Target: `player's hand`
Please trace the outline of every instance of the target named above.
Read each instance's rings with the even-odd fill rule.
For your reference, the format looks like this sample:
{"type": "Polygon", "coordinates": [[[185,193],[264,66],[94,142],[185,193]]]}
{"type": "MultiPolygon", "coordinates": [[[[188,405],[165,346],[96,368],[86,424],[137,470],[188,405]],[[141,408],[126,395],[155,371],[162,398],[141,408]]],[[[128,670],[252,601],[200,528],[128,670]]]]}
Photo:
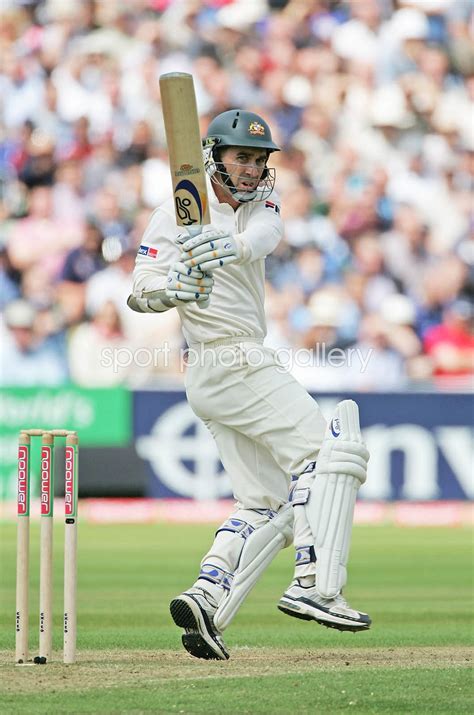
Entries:
{"type": "Polygon", "coordinates": [[[209,227],[204,230],[201,234],[190,238],[182,244],[182,251],[180,259],[188,269],[198,269],[204,272],[209,272],[228,264],[239,260],[242,255],[242,250],[239,242],[237,238],[225,232],[209,227]]]}
{"type": "Polygon", "coordinates": [[[195,269],[190,270],[181,262],[176,262],[170,268],[167,279],[166,294],[167,298],[175,304],[195,302],[200,304],[203,308],[207,306],[214,282],[212,276],[204,274],[201,270],[195,269]]]}

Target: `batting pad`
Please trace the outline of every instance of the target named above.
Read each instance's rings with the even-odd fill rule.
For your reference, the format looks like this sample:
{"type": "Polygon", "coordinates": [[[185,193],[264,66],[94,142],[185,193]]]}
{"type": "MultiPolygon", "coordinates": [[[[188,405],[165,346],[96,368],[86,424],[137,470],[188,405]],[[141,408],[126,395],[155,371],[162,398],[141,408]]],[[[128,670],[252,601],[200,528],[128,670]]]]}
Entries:
{"type": "Polygon", "coordinates": [[[347,566],[355,504],[358,488],[366,481],[367,465],[369,454],[363,442],[360,429],[358,407],[354,401],[346,400],[338,404],[332,421],[328,425],[321,449],[317,460],[316,475],[306,507],[306,515],[315,541],[317,589],[321,596],[333,599],[341,590],[347,579],[347,566]]]}
{"type": "Polygon", "coordinates": [[[250,534],[245,542],[230,590],[226,598],[221,601],[214,616],[214,625],[221,632],[229,625],[243,601],[264,571],[281,549],[289,545],[293,538],[293,511],[290,503],[281,508],[276,516],[250,534]]]}

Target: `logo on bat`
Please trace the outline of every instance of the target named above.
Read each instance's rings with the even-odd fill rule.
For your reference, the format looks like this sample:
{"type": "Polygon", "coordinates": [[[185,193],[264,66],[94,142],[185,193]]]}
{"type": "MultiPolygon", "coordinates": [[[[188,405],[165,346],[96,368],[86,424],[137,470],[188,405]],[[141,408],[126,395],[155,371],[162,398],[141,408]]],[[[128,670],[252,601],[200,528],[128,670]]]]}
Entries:
{"type": "Polygon", "coordinates": [[[196,187],[191,181],[184,179],[177,184],[175,188],[175,195],[176,213],[183,225],[187,226],[195,224],[202,224],[205,207],[202,199],[196,187]]]}
{"type": "Polygon", "coordinates": [[[182,164],[179,168],[179,170],[174,172],[175,176],[178,176],[176,177],[191,175],[200,173],[200,169],[195,167],[191,164],[182,164]]]}

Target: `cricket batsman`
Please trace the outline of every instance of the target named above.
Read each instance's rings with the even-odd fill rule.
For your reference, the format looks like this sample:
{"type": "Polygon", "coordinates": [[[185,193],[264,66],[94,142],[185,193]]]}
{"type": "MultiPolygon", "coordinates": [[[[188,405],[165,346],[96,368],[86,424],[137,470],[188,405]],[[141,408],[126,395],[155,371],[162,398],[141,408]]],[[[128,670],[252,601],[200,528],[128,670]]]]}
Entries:
{"type": "Polygon", "coordinates": [[[218,115],[211,123],[204,143],[211,221],[197,236],[183,235],[176,225],[173,200],[169,199],[152,214],[136,259],[133,293],[127,302],[134,311],[156,313],[177,309],[191,356],[186,374],[186,391],[189,404],[213,435],[224,467],[230,478],[236,503],[234,511],[218,529],[193,586],[171,601],[170,610],[174,623],[185,631],[181,639],[186,650],[197,658],[226,660],[230,657],[222,637],[252,587],[280,550],[294,542],[296,556],[294,577],[277,607],[286,614],[340,630],[361,631],[370,628],[370,616],[348,606],[343,594],[357,488],[365,481],[369,455],[361,437],[357,405],[349,400],[339,403],[328,426],[315,400],[279,363],[274,351],[264,346],[266,331],[264,304],[265,257],[274,251],[282,237],[280,201],[274,189],[275,171],[266,165],[271,154],[280,150],[273,140],[269,126],[259,115],[238,108],[218,115]]]}

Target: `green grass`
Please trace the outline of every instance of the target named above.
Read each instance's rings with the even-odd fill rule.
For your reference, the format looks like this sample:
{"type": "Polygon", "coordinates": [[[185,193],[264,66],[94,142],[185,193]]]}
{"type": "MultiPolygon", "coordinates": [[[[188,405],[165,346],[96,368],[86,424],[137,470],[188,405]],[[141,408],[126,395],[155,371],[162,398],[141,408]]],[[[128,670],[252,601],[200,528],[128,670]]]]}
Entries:
{"type": "MultiPolygon", "coordinates": [[[[42,667],[14,667],[15,529],[11,523],[0,526],[0,712],[57,712],[264,713],[465,713],[473,711],[469,648],[472,644],[472,532],[466,529],[399,529],[392,527],[357,527],[354,532],[347,596],[351,604],[371,613],[374,624],[370,632],[359,634],[341,633],[283,615],[275,605],[292,574],[292,549],[282,552],[261,579],[224,636],[232,657],[228,663],[199,661],[188,656],[181,648],[180,631],[173,626],[168,613],[168,600],[192,583],[200,560],[213,534],[210,526],[133,525],[117,526],[79,525],[78,663],[69,667],[60,663],[62,594],[62,530],[59,523],[55,531],[55,640],[58,662],[42,667]]],[[[38,526],[32,525],[31,652],[37,647],[38,526]]]]}

